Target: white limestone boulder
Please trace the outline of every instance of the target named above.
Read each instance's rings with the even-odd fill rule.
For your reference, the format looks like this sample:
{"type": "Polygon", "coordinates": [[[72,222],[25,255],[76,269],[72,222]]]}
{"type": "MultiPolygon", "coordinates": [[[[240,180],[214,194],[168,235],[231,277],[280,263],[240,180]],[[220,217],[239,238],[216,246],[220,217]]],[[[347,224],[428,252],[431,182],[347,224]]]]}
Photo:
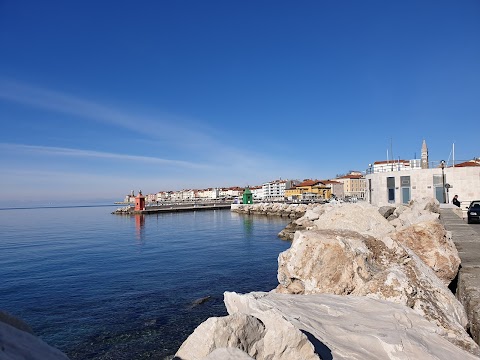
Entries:
{"type": "MultiPolygon", "coordinates": [[[[274,323],[275,318],[282,318],[307,337],[319,358],[324,359],[374,360],[405,359],[472,360],[479,358],[453,345],[442,336],[443,329],[429,322],[417,313],[405,306],[381,300],[354,296],[341,296],[328,294],[294,295],[255,292],[243,295],[225,292],[225,303],[229,314],[242,313],[256,317],[266,324],[274,323]]],[[[279,341],[290,335],[282,328],[277,328],[274,339],[279,341]]],[[[302,357],[292,357],[289,359],[305,359],[302,357]]],[[[275,356],[268,359],[275,360],[279,359],[275,356]]]]}
{"type": "Polygon", "coordinates": [[[208,319],[199,326],[194,331],[181,346],[175,355],[183,360],[199,360],[204,358],[217,348],[234,347],[239,349],[250,355],[254,356],[258,356],[259,344],[263,339],[265,332],[265,327],[257,318],[242,314],[235,314],[224,317],[212,317],[208,319]]]}
{"type": "Polygon", "coordinates": [[[279,284],[275,291],[280,293],[303,294],[330,293],[340,295],[358,295],[387,300],[407,306],[415,310],[431,322],[443,328],[445,338],[475,354],[480,354],[480,350],[464,330],[467,324],[467,320],[464,309],[448,288],[414,252],[389,237],[381,239],[351,231],[339,230],[296,231],[291,247],[279,255],[278,279],[279,284]]]}
{"type": "Polygon", "coordinates": [[[265,311],[262,321],[253,316],[237,312],[225,317],[215,318],[210,318],[197,327],[182,345],[174,356],[183,360],[199,360],[209,356],[217,349],[232,347],[237,348],[249,356],[257,360],[289,360],[293,359],[314,360],[320,360],[307,336],[277,313],[265,311]]]}
{"type": "Polygon", "coordinates": [[[431,268],[447,287],[456,276],[461,261],[456,248],[453,242],[451,233],[445,230],[444,226],[437,220],[433,221],[421,222],[399,230],[390,234],[392,238],[403,244],[415,252],[425,264],[431,268]]]}
{"type": "Polygon", "coordinates": [[[202,360],[254,360],[254,359],[244,352],[236,348],[228,347],[230,348],[218,348],[213,351],[207,356],[202,360]]]}
{"type": "Polygon", "coordinates": [[[396,208],[393,214],[393,218],[389,223],[398,230],[400,230],[412,225],[419,223],[438,220],[440,216],[439,203],[436,199],[430,198],[422,198],[418,200],[413,200],[407,205],[401,205],[396,208]]]}
{"type": "Polygon", "coordinates": [[[366,203],[346,203],[332,207],[323,213],[314,223],[317,229],[331,229],[352,230],[363,234],[376,235],[383,235],[395,230],[395,228],[379,213],[378,208],[366,203]]]}

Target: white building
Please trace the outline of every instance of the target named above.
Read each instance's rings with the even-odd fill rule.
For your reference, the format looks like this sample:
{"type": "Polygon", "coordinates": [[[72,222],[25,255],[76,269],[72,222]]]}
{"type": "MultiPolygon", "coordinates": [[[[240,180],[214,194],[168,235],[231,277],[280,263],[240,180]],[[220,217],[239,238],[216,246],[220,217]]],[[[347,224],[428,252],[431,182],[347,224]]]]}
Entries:
{"type": "MultiPolygon", "coordinates": [[[[409,170],[415,167],[415,160],[412,160],[413,164],[413,167],[411,167],[411,161],[407,160],[399,160],[401,159],[394,161],[378,161],[374,162],[373,167],[370,171],[376,173],[381,172],[398,171],[405,170],[409,170]]],[[[420,164],[420,160],[418,160],[418,165],[421,165],[420,164]]],[[[422,167],[418,166],[418,169],[422,167]]]]}
{"type": "Polygon", "coordinates": [[[367,187],[366,195],[366,200],[377,206],[392,203],[397,204],[402,203],[407,204],[411,199],[426,197],[432,197],[437,199],[441,203],[450,203],[454,195],[458,195],[463,207],[471,201],[480,199],[480,161],[473,160],[452,166],[438,166],[431,168],[425,168],[405,169],[381,172],[374,172],[366,175],[367,187]]]}
{"type": "Polygon", "coordinates": [[[197,197],[201,199],[216,199],[220,197],[220,189],[216,188],[210,188],[208,189],[198,190],[197,193],[197,197]]]}
{"type": "Polygon", "coordinates": [[[250,188],[254,200],[260,200],[260,201],[264,199],[263,187],[261,186],[256,186],[250,188]]]}
{"type": "Polygon", "coordinates": [[[220,197],[225,198],[232,198],[240,196],[242,193],[243,195],[243,188],[235,187],[231,187],[229,188],[222,188],[220,191],[220,197]]]}
{"type": "Polygon", "coordinates": [[[284,200],[286,184],[286,180],[276,180],[262,184],[263,196],[264,200],[284,200]]]}

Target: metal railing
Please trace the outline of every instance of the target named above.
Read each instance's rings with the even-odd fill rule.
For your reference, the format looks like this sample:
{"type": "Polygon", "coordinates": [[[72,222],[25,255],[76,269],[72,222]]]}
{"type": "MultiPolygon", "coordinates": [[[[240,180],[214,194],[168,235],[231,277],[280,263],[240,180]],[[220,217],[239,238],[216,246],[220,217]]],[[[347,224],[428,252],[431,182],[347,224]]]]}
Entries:
{"type": "MultiPolygon", "coordinates": [[[[366,169],[365,174],[381,173],[388,172],[404,171],[417,170],[422,170],[421,166],[404,166],[402,162],[397,162],[393,161],[388,164],[384,164],[380,167],[375,168],[374,164],[366,169]]],[[[471,160],[455,160],[455,162],[451,161],[453,160],[448,161],[444,161],[444,168],[450,168],[455,166],[455,165],[471,161],[477,161],[480,166],[480,160],[477,159],[471,160]]],[[[443,160],[428,161],[428,169],[440,168],[443,160]]]]}

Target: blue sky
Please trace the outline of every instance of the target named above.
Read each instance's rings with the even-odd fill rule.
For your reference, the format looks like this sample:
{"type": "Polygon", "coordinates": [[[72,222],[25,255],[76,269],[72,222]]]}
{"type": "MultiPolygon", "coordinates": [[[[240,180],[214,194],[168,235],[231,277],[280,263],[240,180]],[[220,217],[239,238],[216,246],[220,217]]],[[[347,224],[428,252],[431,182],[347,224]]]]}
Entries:
{"type": "Polygon", "coordinates": [[[120,199],[133,188],[145,193],[186,188],[253,185],[279,178],[331,178],[351,170],[365,170],[372,161],[385,160],[391,146],[394,158],[411,159],[420,156],[421,142],[426,138],[431,160],[449,159],[455,142],[455,158],[467,160],[480,155],[480,3],[476,1],[208,1],[40,1],[0,0],[0,198],[45,201],[53,199],[120,199]]]}

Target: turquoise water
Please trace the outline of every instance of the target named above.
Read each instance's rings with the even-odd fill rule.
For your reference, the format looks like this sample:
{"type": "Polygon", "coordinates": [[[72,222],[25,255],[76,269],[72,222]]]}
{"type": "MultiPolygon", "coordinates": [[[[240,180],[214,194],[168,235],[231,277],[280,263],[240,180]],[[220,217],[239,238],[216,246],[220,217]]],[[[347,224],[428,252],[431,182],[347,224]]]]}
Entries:
{"type": "Polygon", "coordinates": [[[277,285],[276,275],[278,254],[289,247],[289,243],[279,239],[276,235],[287,223],[286,219],[268,217],[246,217],[223,210],[165,214],[131,217],[110,214],[117,207],[70,207],[55,208],[0,210],[0,308],[26,320],[43,340],[65,352],[72,359],[162,359],[174,353],[186,337],[203,321],[210,316],[222,316],[226,314],[223,299],[223,291],[246,292],[260,290],[268,291],[277,285]],[[196,306],[192,304],[197,298],[210,296],[209,301],[196,306]]]}

